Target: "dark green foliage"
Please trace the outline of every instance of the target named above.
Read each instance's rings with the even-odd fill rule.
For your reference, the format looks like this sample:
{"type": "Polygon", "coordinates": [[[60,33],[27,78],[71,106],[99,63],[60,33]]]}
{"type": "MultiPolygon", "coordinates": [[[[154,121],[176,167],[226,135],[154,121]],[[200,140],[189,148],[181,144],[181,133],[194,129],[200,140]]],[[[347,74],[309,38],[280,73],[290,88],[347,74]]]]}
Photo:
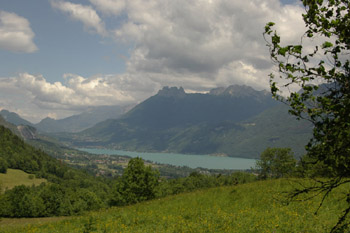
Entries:
{"type": "Polygon", "coordinates": [[[263,179],[270,178],[276,178],[287,177],[293,174],[295,170],[296,166],[296,161],[290,148],[267,148],[261,155],[259,160],[256,163],[256,168],[259,175],[259,178],[263,179]]]}
{"type": "Polygon", "coordinates": [[[70,168],[63,163],[32,147],[26,144],[17,136],[13,134],[10,130],[0,126],[0,162],[5,161],[2,165],[7,163],[9,168],[19,169],[34,174],[38,177],[46,178],[51,184],[43,184],[37,187],[18,186],[11,190],[7,190],[4,194],[0,195],[0,216],[13,217],[29,217],[48,216],[71,215],[78,214],[84,211],[97,209],[107,205],[109,189],[108,185],[103,181],[75,169],[70,168]]]}
{"type": "Polygon", "coordinates": [[[9,168],[19,169],[25,171],[29,173],[35,173],[39,171],[47,170],[51,167],[57,166],[57,161],[51,158],[42,152],[37,150],[32,147],[25,144],[22,139],[15,135],[8,129],[0,125],[0,157],[7,162],[9,168]]]}
{"type": "Polygon", "coordinates": [[[1,216],[18,217],[23,217],[27,216],[27,206],[23,206],[24,202],[23,201],[24,197],[30,192],[30,188],[26,186],[22,185],[21,186],[17,186],[10,191],[7,191],[8,194],[4,196],[0,199],[0,206],[2,207],[6,207],[0,210],[1,212],[1,216]]]}
{"type": "Polygon", "coordinates": [[[188,177],[175,179],[166,180],[162,180],[159,185],[157,189],[157,196],[161,197],[169,195],[177,194],[185,192],[189,192],[200,189],[231,185],[241,184],[256,181],[257,179],[255,175],[249,173],[243,172],[235,172],[230,175],[220,175],[222,174],[214,175],[210,175],[202,174],[198,172],[192,172],[188,177]]]}
{"type": "Polygon", "coordinates": [[[5,159],[4,159],[0,157],[0,173],[6,173],[7,171],[8,165],[5,159]]]}
{"type": "Polygon", "coordinates": [[[37,187],[17,186],[11,190],[7,190],[4,195],[0,198],[0,207],[4,206],[0,211],[0,216],[9,217],[33,217],[56,216],[64,216],[80,214],[84,211],[99,209],[104,206],[100,198],[95,195],[92,191],[86,189],[78,188],[74,190],[70,187],[64,187],[63,185],[53,184],[43,184],[37,187]]]}
{"type": "Polygon", "coordinates": [[[114,197],[112,197],[111,203],[114,205],[120,205],[131,204],[147,200],[153,199],[156,195],[155,191],[157,186],[158,186],[159,172],[154,170],[149,166],[145,166],[143,160],[140,158],[134,158],[129,161],[128,165],[123,174],[119,182],[117,183],[115,192],[114,197]]]}
{"type": "Polygon", "coordinates": [[[158,172],[153,170],[149,167],[145,166],[142,159],[138,158],[134,158],[129,162],[128,166],[125,170],[123,176],[115,182],[114,187],[110,201],[110,205],[125,205],[152,199],[185,192],[189,192],[200,189],[216,187],[221,186],[241,184],[255,181],[257,179],[255,175],[243,172],[236,172],[229,175],[208,175],[197,172],[192,172],[188,177],[173,179],[160,179],[158,172]]]}
{"type": "MultiPolygon", "coordinates": [[[[349,119],[350,113],[350,62],[349,58],[350,46],[350,0],[317,1],[311,0],[302,0],[306,12],[303,17],[307,30],[302,41],[311,41],[314,47],[311,51],[310,48],[304,49],[302,44],[296,45],[282,45],[280,36],[273,29],[274,23],[268,23],[265,28],[265,36],[269,38],[267,41],[272,59],[279,68],[281,78],[288,81],[279,82],[272,73],[270,77],[271,89],[273,95],[291,106],[290,113],[302,119],[306,119],[314,125],[313,137],[306,147],[307,155],[302,161],[301,165],[307,170],[304,175],[325,175],[330,178],[327,182],[321,181],[313,187],[309,187],[304,190],[296,190],[295,196],[301,193],[312,192],[324,193],[325,198],[335,188],[349,182],[350,172],[350,123],[349,119]],[[287,100],[277,95],[280,90],[291,85],[299,85],[302,89],[298,92],[291,92],[287,100]],[[317,171],[320,167],[322,172],[317,171]]],[[[349,225],[350,201],[349,192],[343,196],[349,204],[344,207],[344,211],[337,224],[331,232],[343,232],[349,225]]]]}

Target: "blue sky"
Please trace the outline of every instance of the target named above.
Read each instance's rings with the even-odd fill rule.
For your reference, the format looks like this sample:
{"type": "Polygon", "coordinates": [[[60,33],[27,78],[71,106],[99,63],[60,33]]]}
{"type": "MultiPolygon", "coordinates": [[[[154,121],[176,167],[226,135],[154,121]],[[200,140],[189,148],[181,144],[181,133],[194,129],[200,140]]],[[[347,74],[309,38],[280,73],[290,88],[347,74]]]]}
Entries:
{"type": "MultiPolygon", "coordinates": [[[[0,58],[2,65],[0,76],[12,76],[20,72],[26,72],[34,74],[41,74],[45,76],[47,80],[51,82],[61,80],[64,73],[74,73],[87,77],[95,74],[104,73],[121,73],[125,71],[125,61],[121,58],[128,55],[128,46],[119,44],[109,38],[101,38],[98,34],[87,33],[83,28],[80,22],[69,19],[57,10],[52,8],[49,1],[37,0],[24,1],[22,0],[1,0],[0,10],[15,13],[29,20],[32,29],[35,34],[34,42],[38,47],[38,51],[33,53],[15,53],[3,50],[0,53],[0,58]]],[[[73,1],[76,3],[86,3],[86,1],[73,1]]]]}
{"type": "Polygon", "coordinates": [[[271,71],[272,67],[262,34],[265,23],[271,21],[275,22],[286,43],[293,43],[299,40],[304,30],[301,16],[303,9],[298,2],[273,0],[253,0],[249,1],[231,0],[131,0],[6,0],[0,0],[0,109],[6,109],[17,112],[26,119],[36,122],[45,117],[61,118],[76,114],[91,106],[135,104],[154,94],[163,86],[183,86],[187,92],[206,92],[212,88],[235,84],[251,86],[259,90],[268,88],[268,75],[271,71]]]}

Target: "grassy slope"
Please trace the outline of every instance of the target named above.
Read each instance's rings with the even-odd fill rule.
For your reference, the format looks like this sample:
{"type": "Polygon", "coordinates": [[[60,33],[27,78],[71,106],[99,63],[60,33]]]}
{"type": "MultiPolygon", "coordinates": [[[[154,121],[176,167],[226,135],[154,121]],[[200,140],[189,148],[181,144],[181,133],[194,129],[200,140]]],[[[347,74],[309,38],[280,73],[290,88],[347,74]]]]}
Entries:
{"type": "Polygon", "coordinates": [[[42,179],[42,178],[39,179],[34,177],[33,179],[29,179],[30,174],[18,169],[8,169],[6,174],[0,173],[0,183],[2,184],[2,188],[3,190],[7,188],[10,189],[18,185],[29,185],[27,186],[35,185],[39,185],[44,182],[46,182],[46,179],[42,179]]]}
{"type": "Polygon", "coordinates": [[[298,184],[289,180],[273,180],[247,184],[231,187],[224,187],[198,191],[191,193],[178,195],[121,208],[113,208],[96,212],[92,212],[80,217],[74,217],[58,222],[56,218],[50,223],[28,225],[15,228],[6,226],[6,219],[0,225],[0,232],[130,232],[318,232],[327,232],[336,222],[343,202],[336,197],[342,190],[338,190],[327,199],[318,215],[313,214],[317,208],[320,200],[319,198],[287,205],[282,204],[281,192],[288,190],[298,184]]]}

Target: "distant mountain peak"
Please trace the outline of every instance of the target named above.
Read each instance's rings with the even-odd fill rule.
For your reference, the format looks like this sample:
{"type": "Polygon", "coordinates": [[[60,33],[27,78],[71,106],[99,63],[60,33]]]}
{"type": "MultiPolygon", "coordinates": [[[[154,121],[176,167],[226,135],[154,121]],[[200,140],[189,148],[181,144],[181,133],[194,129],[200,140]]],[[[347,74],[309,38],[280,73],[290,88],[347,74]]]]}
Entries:
{"type": "Polygon", "coordinates": [[[30,122],[20,117],[17,113],[8,111],[9,110],[3,109],[0,112],[0,114],[6,121],[15,125],[28,125],[32,126],[33,124],[30,122]]]}
{"type": "Polygon", "coordinates": [[[3,108],[0,112],[1,113],[10,113],[8,110],[4,109],[3,108]]]}
{"type": "Polygon", "coordinates": [[[59,132],[78,132],[91,127],[100,122],[109,119],[114,119],[118,118],[127,111],[131,107],[128,105],[115,105],[113,106],[105,105],[103,106],[92,106],[87,109],[83,112],[79,114],[70,116],[62,119],[55,119],[48,117],[44,118],[37,124],[35,126],[39,131],[44,132],[50,133],[59,132]]]}
{"type": "Polygon", "coordinates": [[[42,118],[42,122],[47,121],[47,122],[54,121],[56,120],[50,117],[47,117],[43,119],[42,118]]]}
{"type": "Polygon", "coordinates": [[[256,96],[260,95],[265,96],[269,94],[270,93],[264,90],[262,91],[258,91],[249,86],[243,85],[231,85],[226,88],[224,87],[220,87],[210,90],[209,94],[218,96],[223,95],[223,96],[242,97],[247,97],[256,96]]]}
{"type": "Polygon", "coordinates": [[[168,97],[176,97],[181,98],[186,96],[186,94],[183,88],[181,87],[170,87],[166,86],[162,88],[164,89],[159,90],[158,94],[159,96],[168,97]]]}
{"type": "Polygon", "coordinates": [[[0,113],[4,119],[8,119],[10,116],[14,116],[18,118],[19,116],[19,115],[13,112],[11,112],[5,109],[2,109],[0,112],[0,113]]]}

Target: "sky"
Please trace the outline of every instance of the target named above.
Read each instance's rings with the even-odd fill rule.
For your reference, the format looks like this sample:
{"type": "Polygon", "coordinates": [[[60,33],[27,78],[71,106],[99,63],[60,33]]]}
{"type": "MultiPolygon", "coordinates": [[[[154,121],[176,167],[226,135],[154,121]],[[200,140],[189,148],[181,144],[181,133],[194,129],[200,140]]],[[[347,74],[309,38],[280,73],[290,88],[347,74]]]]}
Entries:
{"type": "Polygon", "coordinates": [[[59,119],[80,113],[90,106],[111,105],[126,105],[138,103],[155,94],[164,86],[182,86],[186,92],[206,92],[213,88],[234,85],[248,85],[258,90],[269,89],[268,75],[273,68],[263,36],[265,23],[272,21],[276,23],[276,28],[283,38],[283,43],[298,43],[305,30],[302,15],[304,10],[299,1],[287,0],[158,0],[0,0],[0,108],[15,112],[30,121],[35,123],[46,117],[59,119]]]}

